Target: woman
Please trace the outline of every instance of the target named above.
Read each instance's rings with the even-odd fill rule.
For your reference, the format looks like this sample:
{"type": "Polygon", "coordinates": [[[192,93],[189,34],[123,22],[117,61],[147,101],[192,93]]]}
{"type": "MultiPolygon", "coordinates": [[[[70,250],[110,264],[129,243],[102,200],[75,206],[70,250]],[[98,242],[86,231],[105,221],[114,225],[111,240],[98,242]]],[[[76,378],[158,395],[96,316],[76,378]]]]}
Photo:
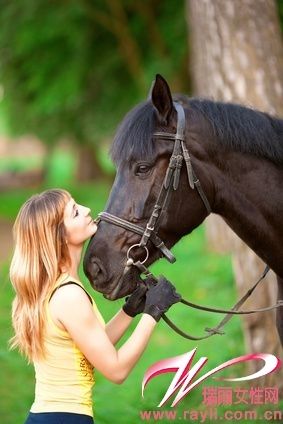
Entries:
{"type": "Polygon", "coordinates": [[[124,381],[142,354],[148,343],[156,323],[164,312],[181,299],[170,282],[161,278],[156,285],[141,284],[127,300],[124,306],[106,326],[91,296],[87,293],[79,279],[78,272],[84,242],[96,233],[97,225],[90,215],[90,209],[76,203],[68,192],[55,188],[33,196],[22,206],[14,225],[15,248],[10,270],[10,278],[16,293],[12,308],[12,320],[15,334],[10,341],[11,349],[16,347],[34,364],[36,376],[35,397],[25,424],[47,423],[52,424],[93,424],[92,396],[91,390],[94,383],[93,368],[97,369],[108,379],[118,384],[124,381]],[[116,350],[114,346],[124,333],[135,315],[142,312],[143,314],[133,333],[120,349],[116,350]]]}

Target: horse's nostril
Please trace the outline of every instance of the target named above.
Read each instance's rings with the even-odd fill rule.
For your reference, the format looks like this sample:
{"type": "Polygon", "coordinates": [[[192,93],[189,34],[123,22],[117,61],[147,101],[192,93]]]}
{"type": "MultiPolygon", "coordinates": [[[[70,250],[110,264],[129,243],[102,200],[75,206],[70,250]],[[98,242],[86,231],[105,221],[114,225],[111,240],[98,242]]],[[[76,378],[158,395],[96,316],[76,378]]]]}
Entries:
{"type": "Polygon", "coordinates": [[[93,280],[95,280],[98,276],[101,271],[101,269],[97,263],[94,259],[91,259],[90,264],[89,271],[93,280]]]}
{"type": "Polygon", "coordinates": [[[100,261],[100,259],[94,256],[92,257],[87,259],[84,264],[84,271],[88,278],[92,287],[96,290],[102,292],[104,292],[106,286],[108,281],[107,274],[103,265],[100,261]]]}

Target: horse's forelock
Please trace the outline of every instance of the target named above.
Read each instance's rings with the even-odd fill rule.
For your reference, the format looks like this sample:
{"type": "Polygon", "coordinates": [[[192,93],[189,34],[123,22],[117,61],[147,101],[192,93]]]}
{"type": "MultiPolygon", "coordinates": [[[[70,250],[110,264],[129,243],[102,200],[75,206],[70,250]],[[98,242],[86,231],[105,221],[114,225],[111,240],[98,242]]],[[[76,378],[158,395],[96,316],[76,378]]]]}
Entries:
{"type": "Polygon", "coordinates": [[[130,110],[121,123],[118,128],[112,145],[110,151],[111,158],[116,165],[131,160],[142,158],[146,160],[151,158],[153,156],[154,146],[152,136],[154,129],[154,107],[150,101],[141,103],[131,110],[130,110]]]}

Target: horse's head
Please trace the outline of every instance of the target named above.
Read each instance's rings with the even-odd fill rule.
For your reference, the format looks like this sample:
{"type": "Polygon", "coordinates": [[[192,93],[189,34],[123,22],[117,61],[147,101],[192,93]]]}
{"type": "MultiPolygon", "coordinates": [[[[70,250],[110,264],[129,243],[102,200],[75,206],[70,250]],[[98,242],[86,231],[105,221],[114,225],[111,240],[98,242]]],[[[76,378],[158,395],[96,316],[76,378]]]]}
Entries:
{"type": "MultiPolygon", "coordinates": [[[[161,76],[157,76],[149,100],[139,105],[128,113],[122,122],[118,130],[111,149],[112,158],[117,167],[117,173],[105,211],[114,216],[135,224],[144,229],[152,213],[162,185],[174,146],[174,140],[164,137],[159,133],[176,134],[178,118],[169,87],[165,80],[161,76]],[[153,136],[158,131],[159,137],[153,136]]],[[[112,300],[125,296],[134,290],[139,280],[139,271],[134,265],[125,273],[128,249],[141,241],[141,235],[115,224],[103,221],[99,223],[97,232],[90,242],[84,260],[84,269],[93,287],[112,300]]],[[[169,198],[159,220],[158,237],[163,240],[168,248],[172,247],[183,235],[187,234],[200,224],[207,215],[207,211],[201,198],[189,185],[186,166],[183,162],[178,188],[170,191],[169,198]]],[[[207,178],[201,171],[197,165],[205,155],[203,148],[198,145],[194,148],[193,164],[197,177],[203,182],[207,182],[207,178]]],[[[148,266],[162,255],[150,239],[147,244],[149,255],[146,265],[148,266]]],[[[144,248],[139,247],[131,250],[131,258],[142,261],[146,253],[144,248]]],[[[210,194],[206,190],[209,185],[204,185],[206,193],[210,199],[210,194]]],[[[184,117],[188,122],[189,110],[184,117]]],[[[191,116],[190,125],[195,125],[191,116]]],[[[188,138],[188,130],[186,136],[186,145],[188,138]]],[[[193,130],[193,139],[195,134],[193,130]]]]}

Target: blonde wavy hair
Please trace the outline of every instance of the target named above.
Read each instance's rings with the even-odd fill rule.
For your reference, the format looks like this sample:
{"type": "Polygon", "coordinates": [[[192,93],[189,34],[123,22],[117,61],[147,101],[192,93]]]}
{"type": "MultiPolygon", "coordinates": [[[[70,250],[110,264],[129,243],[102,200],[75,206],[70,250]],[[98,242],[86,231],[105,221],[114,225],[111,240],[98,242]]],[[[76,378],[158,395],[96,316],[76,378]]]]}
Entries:
{"type": "Polygon", "coordinates": [[[66,232],[63,220],[66,203],[72,198],[67,191],[60,189],[52,189],[33,196],[24,203],[19,212],[13,227],[13,232],[15,247],[10,269],[10,279],[16,294],[12,304],[12,322],[15,334],[9,341],[10,349],[18,348],[21,354],[25,355],[29,362],[43,359],[46,354],[44,347],[43,338],[45,319],[44,303],[48,294],[61,273],[62,266],[70,264],[69,250],[66,241],[66,232]]]}

